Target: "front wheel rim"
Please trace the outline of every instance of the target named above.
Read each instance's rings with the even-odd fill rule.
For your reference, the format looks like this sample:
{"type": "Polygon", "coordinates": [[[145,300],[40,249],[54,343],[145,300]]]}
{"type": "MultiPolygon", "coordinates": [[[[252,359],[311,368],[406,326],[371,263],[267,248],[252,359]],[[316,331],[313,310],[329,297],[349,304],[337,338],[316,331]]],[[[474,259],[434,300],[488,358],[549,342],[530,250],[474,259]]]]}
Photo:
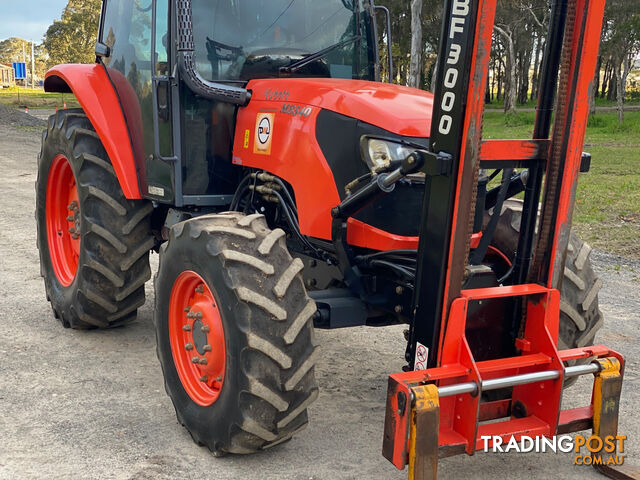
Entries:
{"type": "Polygon", "coordinates": [[[192,400],[200,406],[210,406],[218,399],[224,383],[226,360],[225,339],[221,316],[215,296],[200,275],[192,271],[183,271],[175,281],[172,290],[169,305],[169,336],[174,364],[184,389],[192,400]]]}
{"type": "Polygon", "coordinates": [[[81,218],[77,187],[75,177],[68,159],[60,153],[53,160],[49,170],[46,194],[46,227],[50,258],[54,272],[60,284],[66,287],[71,285],[77,273],[81,241],[81,218]]]}

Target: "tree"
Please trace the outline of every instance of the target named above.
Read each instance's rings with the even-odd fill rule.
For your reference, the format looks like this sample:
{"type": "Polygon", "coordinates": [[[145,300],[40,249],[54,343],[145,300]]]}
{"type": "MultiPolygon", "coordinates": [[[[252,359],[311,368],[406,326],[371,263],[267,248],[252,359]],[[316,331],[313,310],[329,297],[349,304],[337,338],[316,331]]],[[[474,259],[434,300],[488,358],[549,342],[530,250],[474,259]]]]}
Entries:
{"type": "Polygon", "coordinates": [[[412,0],[411,5],[411,44],[410,71],[408,85],[415,88],[421,87],[422,57],[424,48],[421,18],[423,2],[422,0],[412,0]]]}
{"type": "Polygon", "coordinates": [[[507,73],[505,91],[505,98],[504,109],[505,113],[511,113],[516,111],[517,86],[516,65],[516,58],[514,41],[512,32],[508,25],[503,25],[501,26],[495,25],[494,29],[504,40],[506,44],[507,58],[506,62],[507,68],[507,73]]]}
{"type": "Polygon", "coordinates": [[[640,52],[640,0],[611,0],[607,3],[601,54],[607,57],[607,62],[605,74],[605,84],[608,79],[608,98],[616,100],[620,124],[624,119],[624,103],[626,92],[626,83],[634,60],[640,52]]]}
{"type": "Polygon", "coordinates": [[[45,35],[44,45],[49,55],[49,65],[64,63],[92,63],[95,58],[94,50],[99,22],[101,0],[68,0],[68,4],[63,11],[61,19],[55,21],[48,29],[45,35]]]}

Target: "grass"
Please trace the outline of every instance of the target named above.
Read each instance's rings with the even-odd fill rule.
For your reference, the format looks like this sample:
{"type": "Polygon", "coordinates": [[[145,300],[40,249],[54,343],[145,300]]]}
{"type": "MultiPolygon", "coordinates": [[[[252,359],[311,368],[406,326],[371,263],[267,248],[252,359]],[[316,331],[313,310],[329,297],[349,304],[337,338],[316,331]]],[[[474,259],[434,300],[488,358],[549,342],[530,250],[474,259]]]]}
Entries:
{"type": "MultiPolygon", "coordinates": [[[[600,112],[589,120],[584,150],[592,154],[591,172],[580,175],[574,218],[574,228],[582,238],[596,248],[630,258],[640,258],[640,112],[629,112],[625,114],[625,121],[622,125],[618,124],[617,113],[600,112]]],[[[483,137],[487,139],[510,138],[531,138],[536,114],[527,112],[506,116],[500,112],[486,112],[483,137]]]]}
{"type": "Polygon", "coordinates": [[[27,107],[31,109],[44,108],[50,109],[53,108],[63,108],[65,101],[68,108],[73,108],[79,106],[73,94],[49,93],[45,92],[41,89],[29,89],[21,87],[11,87],[13,88],[0,89],[0,103],[18,108],[22,108],[27,107]]]}

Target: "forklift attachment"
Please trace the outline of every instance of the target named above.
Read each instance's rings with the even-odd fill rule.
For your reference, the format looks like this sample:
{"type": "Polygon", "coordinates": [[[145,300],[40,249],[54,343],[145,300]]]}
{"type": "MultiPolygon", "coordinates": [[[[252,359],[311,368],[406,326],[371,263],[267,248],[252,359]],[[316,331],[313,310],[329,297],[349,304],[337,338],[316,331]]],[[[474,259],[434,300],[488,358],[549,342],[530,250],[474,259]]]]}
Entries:
{"type": "MultiPolygon", "coordinates": [[[[493,446],[493,438],[500,437],[506,445],[512,435],[518,440],[522,437],[550,436],[557,432],[563,434],[593,428],[593,434],[601,438],[617,436],[618,411],[623,373],[621,355],[603,346],[595,346],[558,352],[557,360],[564,361],[588,358],[594,359],[591,363],[558,369],[544,369],[555,363],[550,358],[537,354],[502,360],[503,367],[498,367],[496,362],[477,362],[477,371],[484,380],[464,382],[475,375],[461,364],[453,364],[448,367],[394,374],[389,379],[383,455],[401,470],[409,464],[409,480],[436,479],[438,459],[466,452],[471,455],[488,445],[493,446]],[[592,405],[561,411],[556,420],[528,413],[525,405],[531,405],[532,397],[523,397],[518,400],[503,400],[481,403],[482,392],[512,387],[533,393],[545,394],[548,382],[561,388],[563,378],[595,374],[592,405]],[[430,382],[439,381],[447,386],[437,387],[430,382]],[[509,375],[505,373],[524,370],[528,372],[509,375]]],[[[618,470],[610,466],[608,460],[616,455],[616,451],[605,453],[592,453],[594,467],[606,475],[618,470]]],[[[533,400],[541,407],[545,404],[534,396],[533,400]]]]}
{"type": "MultiPolygon", "coordinates": [[[[548,437],[593,428],[595,435],[616,435],[624,358],[604,345],[559,351],[560,291],[570,231],[578,177],[583,164],[583,147],[588,116],[588,102],[602,28],[605,0],[558,0],[552,1],[548,41],[543,62],[537,117],[533,140],[481,140],[484,99],[497,0],[445,0],[430,145],[431,153],[451,159],[451,171],[435,173],[423,169],[426,180],[408,357],[412,371],[390,375],[382,454],[401,470],[409,464],[409,478],[417,480],[436,478],[438,458],[464,453],[472,455],[480,448],[523,437],[548,437]],[[526,169],[525,195],[518,247],[510,272],[493,287],[479,289],[472,281],[482,271],[473,252],[472,236],[492,231],[478,232],[475,216],[479,173],[483,169],[526,169]],[[488,304],[498,306],[483,315],[501,315],[504,327],[504,351],[478,352],[467,339],[467,321],[488,304]],[[565,378],[595,374],[592,405],[566,410],[560,409],[565,378]],[[565,366],[568,361],[579,365],[565,366]]],[[[595,463],[607,459],[593,454],[595,463]]],[[[499,199],[494,209],[503,207],[499,199]]]]}

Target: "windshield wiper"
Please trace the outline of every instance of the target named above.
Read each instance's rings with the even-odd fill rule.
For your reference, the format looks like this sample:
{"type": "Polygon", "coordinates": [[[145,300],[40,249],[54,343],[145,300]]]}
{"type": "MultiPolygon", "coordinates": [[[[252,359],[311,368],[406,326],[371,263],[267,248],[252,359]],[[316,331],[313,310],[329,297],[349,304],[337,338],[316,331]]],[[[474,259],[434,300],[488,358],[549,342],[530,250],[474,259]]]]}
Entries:
{"type": "Polygon", "coordinates": [[[355,36],[343,41],[329,46],[317,52],[310,54],[288,66],[279,68],[281,73],[293,73],[297,71],[301,68],[313,62],[331,52],[339,48],[350,44],[360,40],[362,35],[357,35],[355,36]]]}

